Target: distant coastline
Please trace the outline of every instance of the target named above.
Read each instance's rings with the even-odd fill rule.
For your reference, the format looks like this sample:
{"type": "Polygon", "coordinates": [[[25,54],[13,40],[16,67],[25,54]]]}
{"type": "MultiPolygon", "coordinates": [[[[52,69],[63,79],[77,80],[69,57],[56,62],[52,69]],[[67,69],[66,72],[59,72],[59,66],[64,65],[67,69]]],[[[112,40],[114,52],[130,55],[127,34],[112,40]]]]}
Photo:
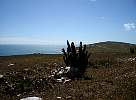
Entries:
{"type": "Polygon", "coordinates": [[[11,44],[13,45],[8,44],[4,45],[5,44],[0,44],[0,56],[5,56],[20,55],[27,55],[34,54],[32,55],[47,54],[61,54],[61,49],[64,48],[66,47],[63,45],[24,45],[20,44],[22,45],[16,44],[11,44]]]}
{"type": "MultiPolygon", "coordinates": [[[[0,44],[0,56],[4,56],[21,55],[36,55],[53,54],[62,54],[62,48],[66,49],[66,45],[39,45],[35,44],[37,45],[31,44],[33,45],[28,44],[30,45],[20,44],[21,45],[17,44],[0,44]]],[[[100,42],[91,44],[87,44],[87,49],[88,51],[93,53],[96,52],[94,53],[98,53],[102,52],[101,53],[105,52],[110,53],[128,53],[130,52],[130,48],[132,47],[136,48],[136,44],[127,43],[123,42],[107,41],[105,42],[100,42]]]]}

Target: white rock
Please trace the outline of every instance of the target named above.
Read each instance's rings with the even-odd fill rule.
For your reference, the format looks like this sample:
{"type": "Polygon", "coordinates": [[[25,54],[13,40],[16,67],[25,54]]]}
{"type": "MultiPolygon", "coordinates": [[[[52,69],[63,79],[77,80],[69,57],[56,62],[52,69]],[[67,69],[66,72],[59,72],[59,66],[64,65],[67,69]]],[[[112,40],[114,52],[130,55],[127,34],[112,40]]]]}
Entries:
{"type": "Polygon", "coordinates": [[[54,75],[51,75],[51,77],[54,77],[54,75]]]}
{"type": "Polygon", "coordinates": [[[62,70],[64,67],[61,67],[62,70]]]}
{"type": "Polygon", "coordinates": [[[22,95],[20,94],[17,95],[18,97],[22,95]]]}
{"type": "Polygon", "coordinates": [[[71,79],[66,79],[65,78],[64,83],[71,81],[71,79]]]}
{"type": "Polygon", "coordinates": [[[1,75],[0,73],[0,78],[3,78],[4,75],[1,75]]]}
{"type": "Polygon", "coordinates": [[[70,71],[70,67],[68,65],[66,68],[65,66],[66,73],[68,73],[70,71]]]}
{"type": "Polygon", "coordinates": [[[26,68],[25,67],[24,71],[28,71],[30,69],[26,68]]]}
{"type": "Polygon", "coordinates": [[[24,98],[19,100],[42,100],[42,98],[36,97],[28,97],[24,98]]]}
{"type": "Polygon", "coordinates": [[[68,66],[64,68],[67,70],[69,70],[71,68],[68,66]]]}
{"type": "Polygon", "coordinates": [[[57,99],[61,99],[63,97],[57,97],[57,99]]]}
{"type": "Polygon", "coordinates": [[[57,79],[57,82],[63,82],[62,79],[57,79]]]}
{"type": "Polygon", "coordinates": [[[62,77],[60,78],[63,80],[66,78],[62,77]]]}
{"type": "Polygon", "coordinates": [[[68,99],[72,98],[72,96],[67,96],[66,99],[68,99]]]}
{"type": "Polygon", "coordinates": [[[55,73],[58,72],[55,68],[55,72],[54,70],[55,73]]]}
{"type": "Polygon", "coordinates": [[[14,66],[16,64],[11,63],[7,66],[14,66]]]}
{"type": "Polygon", "coordinates": [[[60,71],[59,72],[58,74],[62,74],[64,72],[60,71]]]}

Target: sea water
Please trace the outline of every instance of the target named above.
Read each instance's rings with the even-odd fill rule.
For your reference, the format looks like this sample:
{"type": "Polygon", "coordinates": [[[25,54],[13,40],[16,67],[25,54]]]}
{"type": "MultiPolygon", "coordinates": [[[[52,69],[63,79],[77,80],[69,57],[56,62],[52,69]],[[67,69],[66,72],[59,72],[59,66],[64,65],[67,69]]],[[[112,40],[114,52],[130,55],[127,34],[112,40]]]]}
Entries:
{"type": "Polygon", "coordinates": [[[65,45],[12,45],[14,44],[10,45],[6,45],[8,44],[4,45],[3,44],[1,45],[0,46],[0,56],[4,56],[17,55],[32,54],[40,54],[38,53],[43,54],[61,54],[62,48],[65,48],[65,45]]]}

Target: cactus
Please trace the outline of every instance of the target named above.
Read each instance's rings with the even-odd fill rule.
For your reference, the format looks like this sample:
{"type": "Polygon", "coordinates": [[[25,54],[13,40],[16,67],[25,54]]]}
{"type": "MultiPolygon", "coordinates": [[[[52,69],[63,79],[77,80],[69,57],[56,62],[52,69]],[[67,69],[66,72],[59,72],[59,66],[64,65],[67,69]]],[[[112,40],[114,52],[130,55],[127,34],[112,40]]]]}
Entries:
{"type": "Polygon", "coordinates": [[[82,47],[82,42],[80,42],[80,45],[78,49],[77,49],[72,41],[71,45],[70,46],[68,39],[67,42],[67,47],[68,45],[67,49],[67,53],[64,48],[62,49],[63,55],[63,59],[66,65],[66,66],[70,66],[70,70],[71,68],[69,76],[71,78],[81,78],[83,76],[88,65],[88,60],[90,56],[90,55],[86,50],[86,45],[83,45],[82,47]]]}

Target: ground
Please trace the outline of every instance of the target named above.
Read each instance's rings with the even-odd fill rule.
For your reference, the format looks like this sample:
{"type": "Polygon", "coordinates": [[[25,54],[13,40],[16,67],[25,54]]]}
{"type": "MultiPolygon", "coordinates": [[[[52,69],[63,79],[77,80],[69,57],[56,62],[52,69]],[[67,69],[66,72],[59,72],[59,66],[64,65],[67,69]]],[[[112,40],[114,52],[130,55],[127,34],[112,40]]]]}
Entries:
{"type": "Polygon", "coordinates": [[[99,53],[95,54],[96,53],[92,54],[89,60],[89,65],[86,71],[84,79],[74,80],[64,83],[59,83],[51,81],[46,80],[48,76],[49,76],[52,69],[56,69],[65,66],[64,61],[63,63],[62,55],[43,55],[39,54],[16,56],[12,56],[0,57],[0,94],[1,100],[18,100],[24,97],[31,96],[36,96],[40,97],[44,100],[136,100],[136,55],[128,54],[107,54],[99,53]]]}

